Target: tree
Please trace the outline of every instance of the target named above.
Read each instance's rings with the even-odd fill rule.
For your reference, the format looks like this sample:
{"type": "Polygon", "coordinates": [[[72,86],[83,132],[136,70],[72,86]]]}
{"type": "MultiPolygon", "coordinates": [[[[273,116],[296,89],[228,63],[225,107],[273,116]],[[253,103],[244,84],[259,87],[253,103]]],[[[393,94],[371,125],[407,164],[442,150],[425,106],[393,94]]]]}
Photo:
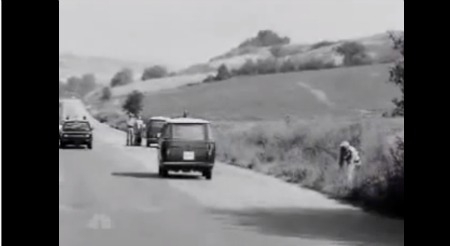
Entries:
{"type": "Polygon", "coordinates": [[[285,45],[290,43],[290,39],[287,37],[281,37],[276,33],[274,31],[268,30],[261,30],[263,31],[259,31],[256,37],[249,39],[241,44],[240,44],[239,48],[254,47],[268,47],[278,45],[285,45]]]}
{"type": "Polygon", "coordinates": [[[255,62],[251,59],[247,59],[245,63],[237,70],[237,74],[242,75],[254,75],[258,73],[258,71],[255,62]]]}
{"type": "Polygon", "coordinates": [[[291,59],[286,59],[288,60],[285,60],[282,64],[280,68],[280,72],[286,73],[288,72],[292,72],[297,70],[297,67],[291,59]]]}
{"type": "Polygon", "coordinates": [[[91,74],[86,74],[82,76],[79,82],[80,83],[77,91],[80,96],[86,96],[89,92],[93,91],[96,87],[96,79],[95,75],[91,74]]]}
{"type": "Polygon", "coordinates": [[[62,98],[66,96],[66,85],[61,81],[59,81],[59,98],[62,98]]]}
{"type": "Polygon", "coordinates": [[[256,65],[258,73],[259,74],[273,74],[278,72],[279,70],[279,65],[276,59],[272,58],[268,58],[266,59],[261,59],[257,61],[257,65],[256,65]]]}
{"type": "Polygon", "coordinates": [[[283,57],[283,46],[281,45],[276,45],[272,47],[271,46],[270,51],[271,53],[274,58],[279,58],[283,57]]]}
{"type": "Polygon", "coordinates": [[[133,82],[133,73],[131,69],[127,69],[127,68],[120,71],[112,78],[111,83],[111,87],[115,87],[122,86],[129,84],[133,82]]]}
{"type": "Polygon", "coordinates": [[[108,87],[104,87],[102,91],[102,95],[100,99],[103,101],[109,101],[111,99],[112,95],[111,89],[108,87]]]}
{"type": "Polygon", "coordinates": [[[344,65],[347,66],[352,66],[368,64],[369,62],[369,57],[368,57],[366,52],[366,48],[364,45],[357,42],[347,42],[338,47],[336,51],[343,56],[344,56],[344,65]]]}
{"type": "Polygon", "coordinates": [[[77,77],[73,76],[67,80],[66,88],[66,92],[70,93],[71,94],[77,94],[79,90],[79,87],[81,83],[81,79],[77,77]]]}
{"type": "Polygon", "coordinates": [[[146,80],[162,78],[168,76],[168,72],[166,68],[161,66],[154,66],[146,69],[145,70],[142,76],[142,81],[146,81],[146,80]]]}
{"type": "Polygon", "coordinates": [[[127,113],[138,114],[142,111],[143,107],[143,104],[144,94],[138,91],[133,91],[133,92],[129,94],[125,102],[122,107],[125,112],[127,113]]]}
{"type": "Polygon", "coordinates": [[[216,75],[216,80],[219,81],[227,80],[231,78],[232,76],[228,69],[228,67],[224,64],[219,67],[217,77],[216,75]]]}
{"type": "Polygon", "coordinates": [[[404,32],[399,36],[401,37],[397,37],[393,34],[389,34],[394,43],[394,48],[399,51],[402,57],[391,69],[390,73],[390,77],[389,82],[393,83],[399,87],[401,91],[401,98],[396,98],[392,101],[396,107],[393,113],[394,116],[404,116],[404,32]]]}

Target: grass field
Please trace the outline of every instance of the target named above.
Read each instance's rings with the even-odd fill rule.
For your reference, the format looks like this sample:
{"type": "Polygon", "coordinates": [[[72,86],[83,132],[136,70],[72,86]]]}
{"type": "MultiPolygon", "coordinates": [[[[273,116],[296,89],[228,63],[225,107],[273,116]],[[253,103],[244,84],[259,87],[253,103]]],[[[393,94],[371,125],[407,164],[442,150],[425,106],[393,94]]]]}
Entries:
{"type": "Polygon", "coordinates": [[[246,77],[237,77],[228,81],[210,84],[204,84],[192,86],[185,86],[180,88],[153,93],[149,93],[145,100],[145,115],[178,115],[185,108],[194,116],[214,120],[274,120],[283,118],[287,115],[299,118],[308,118],[327,115],[334,116],[345,116],[358,114],[365,111],[378,111],[392,108],[391,100],[399,94],[399,90],[387,82],[388,78],[389,65],[376,65],[369,66],[306,72],[246,77]]]}

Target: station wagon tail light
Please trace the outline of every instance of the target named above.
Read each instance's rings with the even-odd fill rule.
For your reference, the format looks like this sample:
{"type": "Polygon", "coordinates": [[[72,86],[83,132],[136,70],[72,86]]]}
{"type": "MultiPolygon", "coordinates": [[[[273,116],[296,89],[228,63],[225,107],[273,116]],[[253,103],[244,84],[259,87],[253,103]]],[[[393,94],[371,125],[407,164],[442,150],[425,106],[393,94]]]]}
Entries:
{"type": "Polygon", "coordinates": [[[208,143],[207,148],[209,158],[210,157],[212,157],[214,149],[214,144],[212,143],[208,143]]]}

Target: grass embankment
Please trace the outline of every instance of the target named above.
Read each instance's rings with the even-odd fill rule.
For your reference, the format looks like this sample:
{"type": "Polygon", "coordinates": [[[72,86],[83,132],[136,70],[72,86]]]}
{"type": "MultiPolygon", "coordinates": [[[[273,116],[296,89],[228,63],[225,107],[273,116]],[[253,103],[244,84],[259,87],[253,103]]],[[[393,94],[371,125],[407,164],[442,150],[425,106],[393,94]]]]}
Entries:
{"type": "Polygon", "coordinates": [[[322,192],[334,198],[345,200],[368,209],[403,217],[404,199],[404,119],[358,119],[350,120],[322,119],[313,121],[308,121],[260,123],[247,127],[243,127],[233,124],[221,124],[217,126],[218,156],[220,161],[260,172],[322,192]],[[345,181],[345,173],[338,168],[338,146],[343,140],[348,140],[362,152],[363,166],[359,171],[354,187],[348,187],[345,181]]]}

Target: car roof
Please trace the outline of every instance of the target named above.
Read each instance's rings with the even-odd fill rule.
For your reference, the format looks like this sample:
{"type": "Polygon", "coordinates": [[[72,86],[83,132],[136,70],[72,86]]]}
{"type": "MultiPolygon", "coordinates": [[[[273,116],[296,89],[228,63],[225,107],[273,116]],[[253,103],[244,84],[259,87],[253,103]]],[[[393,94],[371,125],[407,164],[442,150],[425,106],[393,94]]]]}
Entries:
{"type": "Polygon", "coordinates": [[[166,123],[173,124],[210,124],[210,122],[202,119],[188,118],[174,118],[176,119],[171,119],[166,123]]]}
{"type": "Polygon", "coordinates": [[[89,125],[89,121],[81,120],[67,120],[62,123],[88,123],[89,125]]]}
{"type": "Polygon", "coordinates": [[[150,120],[161,121],[167,121],[171,119],[167,117],[157,116],[159,117],[151,117],[150,120]]]}

